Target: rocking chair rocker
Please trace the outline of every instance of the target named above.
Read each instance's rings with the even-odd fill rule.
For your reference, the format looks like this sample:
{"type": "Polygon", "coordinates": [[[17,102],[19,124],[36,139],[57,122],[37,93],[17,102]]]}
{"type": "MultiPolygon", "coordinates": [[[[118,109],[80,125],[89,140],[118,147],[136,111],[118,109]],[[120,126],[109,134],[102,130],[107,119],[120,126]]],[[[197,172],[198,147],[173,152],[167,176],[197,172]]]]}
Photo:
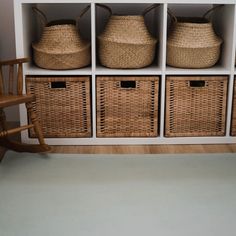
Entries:
{"type": "Polygon", "coordinates": [[[19,152],[42,152],[49,151],[50,147],[45,144],[40,124],[33,109],[33,105],[32,104],[35,100],[35,96],[21,93],[23,92],[23,63],[30,61],[26,58],[19,59],[5,61],[1,61],[0,64],[0,146],[4,147],[4,148],[13,150],[19,152]],[[29,119],[31,120],[31,124],[22,126],[16,128],[10,129],[7,128],[6,117],[3,109],[7,107],[15,105],[23,104],[25,103],[27,110],[29,119]],[[20,143],[22,142],[11,141],[9,138],[10,135],[17,133],[30,128],[33,128],[40,144],[33,144],[35,145],[20,143]],[[9,66],[9,75],[8,92],[4,91],[4,84],[2,66],[9,66]],[[18,67],[17,76],[14,76],[14,67],[18,67]],[[17,91],[14,96],[14,90],[13,88],[16,83],[17,86],[17,91]],[[14,84],[14,79],[18,80],[14,84]]]}

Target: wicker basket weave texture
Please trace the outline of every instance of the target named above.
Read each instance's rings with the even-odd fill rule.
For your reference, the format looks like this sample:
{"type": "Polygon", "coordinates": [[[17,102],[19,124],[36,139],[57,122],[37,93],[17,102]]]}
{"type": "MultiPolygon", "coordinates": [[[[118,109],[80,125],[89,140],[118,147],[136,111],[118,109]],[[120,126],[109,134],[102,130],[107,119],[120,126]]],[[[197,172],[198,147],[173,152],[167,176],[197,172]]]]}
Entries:
{"type": "Polygon", "coordinates": [[[86,66],[90,63],[90,43],[86,42],[82,40],[76,29],[75,25],[71,25],[57,25],[53,26],[45,27],[43,33],[39,42],[32,45],[34,50],[34,60],[36,64],[40,67],[47,69],[71,69],[80,68],[86,66]]]}
{"type": "Polygon", "coordinates": [[[99,55],[100,63],[105,66],[111,68],[119,68],[123,69],[128,68],[141,68],[149,65],[153,62],[155,55],[155,50],[157,41],[149,32],[145,24],[144,15],[129,15],[125,16],[121,15],[112,15],[109,20],[107,24],[103,33],[98,36],[99,44],[99,55]]]}
{"type": "MultiPolygon", "coordinates": [[[[27,92],[36,96],[36,101],[34,104],[34,109],[38,116],[42,127],[44,136],[47,138],[81,137],[91,137],[91,115],[90,92],[90,77],[29,77],[26,78],[27,92]]],[[[30,135],[35,138],[35,133],[31,129],[30,135]]]]}
{"type": "Polygon", "coordinates": [[[149,32],[145,24],[144,17],[140,15],[130,15],[124,16],[120,15],[112,15],[109,20],[104,31],[98,38],[101,39],[113,42],[120,43],[125,43],[141,45],[144,44],[154,44],[157,40],[152,37],[149,32]]]}
{"type": "Polygon", "coordinates": [[[236,136],[236,82],[234,79],[234,91],[233,102],[232,113],[231,128],[231,134],[232,136],[236,136]]]}
{"type": "Polygon", "coordinates": [[[158,101],[159,79],[158,77],[132,77],[128,76],[124,77],[110,76],[111,77],[103,76],[99,76],[97,79],[97,137],[153,137],[158,135],[158,101]],[[121,83],[132,83],[132,82],[136,84],[133,88],[123,87],[121,83]]]}
{"type": "Polygon", "coordinates": [[[182,77],[168,76],[166,83],[166,106],[165,129],[165,136],[168,137],[193,136],[221,136],[225,135],[226,112],[227,92],[227,86],[228,80],[227,76],[213,76],[191,77],[182,77]]]}
{"type": "Polygon", "coordinates": [[[82,51],[84,47],[85,48],[88,47],[88,43],[84,41],[78,33],[74,24],[65,24],[63,25],[59,25],[47,26],[43,33],[43,34],[39,42],[34,47],[38,49],[40,51],[45,51],[47,50],[54,54],[61,53],[73,53],[82,51]]]}
{"type": "Polygon", "coordinates": [[[222,41],[215,33],[211,22],[207,21],[207,20],[200,23],[201,19],[195,18],[176,18],[181,21],[173,23],[172,27],[168,36],[167,47],[167,64],[171,66],[183,68],[207,68],[212,66],[216,64],[219,59],[222,41]],[[195,21],[198,23],[193,23],[195,21]]]}
{"type": "Polygon", "coordinates": [[[32,43],[34,59],[35,64],[41,68],[50,69],[62,70],[63,69],[75,69],[79,68],[84,67],[90,64],[91,60],[90,43],[82,39],[78,30],[77,23],[81,18],[90,8],[89,4],[81,13],[77,20],[57,20],[48,22],[47,17],[42,11],[35,7],[33,9],[39,18],[43,26],[43,32],[38,42],[32,43]]]}

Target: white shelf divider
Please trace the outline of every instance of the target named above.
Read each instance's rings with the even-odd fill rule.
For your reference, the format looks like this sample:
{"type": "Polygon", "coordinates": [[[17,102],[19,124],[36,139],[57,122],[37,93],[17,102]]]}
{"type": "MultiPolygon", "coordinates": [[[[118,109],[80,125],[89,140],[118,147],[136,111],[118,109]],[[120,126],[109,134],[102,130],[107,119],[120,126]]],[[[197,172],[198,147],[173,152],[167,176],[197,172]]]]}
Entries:
{"type": "Polygon", "coordinates": [[[25,66],[25,74],[32,75],[45,75],[52,76],[66,75],[70,76],[81,75],[92,75],[92,69],[91,67],[87,67],[78,69],[66,70],[52,70],[40,68],[34,65],[29,65],[31,66],[25,66]]]}
{"type": "Polygon", "coordinates": [[[162,70],[156,65],[149,66],[145,68],[137,69],[112,69],[108,68],[98,65],[96,69],[96,75],[160,75],[162,74],[162,70]]]}
{"type": "Polygon", "coordinates": [[[167,32],[167,4],[163,4],[162,19],[162,33],[161,37],[162,51],[161,58],[162,56],[162,75],[160,79],[160,83],[161,87],[159,91],[160,91],[160,97],[159,95],[160,103],[160,114],[159,118],[160,122],[160,138],[162,138],[164,137],[164,133],[165,115],[165,79],[166,59],[166,50],[167,32]]]}
{"type": "Polygon", "coordinates": [[[91,105],[92,103],[92,110],[91,108],[92,116],[92,132],[93,138],[96,138],[96,14],[95,3],[91,3],[91,24],[92,22],[91,31],[91,40],[92,58],[92,76],[91,80],[92,92],[91,96],[92,100],[91,105]]]}
{"type": "Polygon", "coordinates": [[[201,69],[189,69],[177,68],[169,66],[166,66],[166,70],[165,73],[169,75],[228,75],[232,72],[231,71],[230,69],[226,69],[222,66],[221,65],[217,65],[211,68],[201,69]]]}
{"type": "Polygon", "coordinates": [[[236,5],[234,5],[232,10],[234,13],[232,21],[233,21],[232,34],[232,41],[231,58],[231,66],[230,64],[231,70],[231,74],[229,80],[228,89],[228,93],[227,114],[226,133],[227,136],[230,136],[231,126],[232,109],[233,101],[234,80],[235,74],[234,76],[235,64],[235,59],[236,41],[236,5]]]}

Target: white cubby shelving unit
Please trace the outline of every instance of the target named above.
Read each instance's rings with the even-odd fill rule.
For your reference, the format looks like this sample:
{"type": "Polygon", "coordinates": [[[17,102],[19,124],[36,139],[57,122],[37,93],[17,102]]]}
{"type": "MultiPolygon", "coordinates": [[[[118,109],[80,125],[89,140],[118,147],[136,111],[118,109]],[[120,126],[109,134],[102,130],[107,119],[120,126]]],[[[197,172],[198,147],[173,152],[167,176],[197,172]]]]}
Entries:
{"type": "MultiPolygon", "coordinates": [[[[16,50],[17,57],[32,57],[31,43],[39,39],[40,35],[40,25],[32,11],[32,7],[36,6],[45,12],[49,20],[65,18],[75,19],[83,8],[90,4],[91,9],[81,20],[80,25],[81,32],[85,38],[91,41],[91,66],[85,68],[74,70],[49,70],[41,69],[32,64],[25,66],[24,71],[24,75],[70,75],[87,75],[91,76],[92,124],[93,137],[87,138],[46,138],[46,143],[54,145],[118,145],[159,144],[200,144],[223,143],[236,143],[236,138],[230,135],[231,118],[232,108],[234,77],[236,76],[235,61],[236,33],[236,4],[235,0],[163,0],[159,1],[149,0],[145,1],[137,0],[30,0],[14,0],[15,26],[16,50]],[[100,138],[96,137],[96,80],[98,75],[152,75],[159,76],[160,82],[159,136],[154,138],[136,138],[132,137],[128,138],[100,138]],[[164,136],[165,110],[165,81],[167,75],[224,75],[228,76],[228,84],[226,130],[225,136],[213,137],[180,137],[168,138],[164,136]],[[160,3],[159,7],[148,14],[146,18],[147,26],[150,32],[158,38],[157,52],[155,61],[151,66],[140,69],[133,69],[123,70],[106,68],[99,64],[97,53],[96,37],[103,29],[108,17],[107,12],[95,5],[98,3],[103,3],[109,5],[115,13],[124,14],[135,14],[139,15],[146,6],[155,3],[160,3]],[[186,16],[202,16],[204,12],[212,7],[215,4],[225,4],[222,8],[217,9],[212,15],[211,20],[214,26],[216,32],[224,41],[222,48],[221,59],[215,66],[207,69],[182,69],[166,66],[166,46],[169,23],[168,8],[177,15],[186,16]]],[[[20,119],[22,124],[27,124],[27,116],[25,107],[20,106],[20,119]]],[[[31,143],[35,143],[37,139],[29,138],[28,132],[22,132],[22,139],[26,142],[31,143]]]]}

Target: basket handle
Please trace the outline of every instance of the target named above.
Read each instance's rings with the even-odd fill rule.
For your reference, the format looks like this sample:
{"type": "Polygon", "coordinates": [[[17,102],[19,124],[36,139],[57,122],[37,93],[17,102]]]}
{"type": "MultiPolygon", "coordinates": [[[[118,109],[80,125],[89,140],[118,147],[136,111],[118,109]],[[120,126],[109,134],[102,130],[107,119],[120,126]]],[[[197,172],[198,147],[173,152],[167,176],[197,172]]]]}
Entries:
{"type": "Polygon", "coordinates": [[[46,15],[40,10],[36,7],[32,7],[32,9],[36,14],[38,17],[40,21],[43,25],[45,27],[47,25],[48,21],[46,15]]]}
{"type": "Polygon", "coordinates": [[[223,4],[219,5],[213,7],[207,11],[207,12],[203,14],[203,18],[206,18],[209,13],[211,13],[218,8],[222,7],[225,5],[223,4]]]}
{"type": "Polygon", "coordinates": [[[167,14],[168,13],[172,21],[176,23],[178,22],[177,18],[172,11],[168,8],[167,14]]]}
{"type": "MultiPolygon", "coordinates": [[[[205,18],[206,18],[207,15],[216,9],[221,7],[225,5],[223,4],[215,6],[214,7],[210,9],[205,13],[204,13],[202,17],[205,18]]],[[[177,21],[177,18],[169,8],[168,9],[168,13],[171,18],[173,21],[173,22],[177,23],[178,19],[177,21]]]]}
{"type": "Polygon", "coordinates": [[[136,81],[120,81],[120,88],[127,89],[132,89],[136,88],[136,81]]]}
{"type": "Polygon", "coordinates": [[[143,17],[144,16],[150,11],[155,8],[159,7],[161,5],[159,4],[153,4],[151,5],[145,9],[142,13],[143,17]]]}
{"type": "Polygon", "coordinates": [[[51,85],[51,87],[49,88],[54,89],[66,89],[66,82],[64,81],[54,81],[50,83],[51,85]]]}
{"type": "Polygon", "coordinates": [[[189,83],[189,87],[194,88],[202,88],[206,86],[206,82],[203,80],[195,81],[197,80],[190,80],[189,83]]]}
{"type": "Polygon", "coordinates": [[[111,16],[113,14],[112,9],[108,6],[104,4],[97,3],[96,6],[98,6],[108,11],[109,11],[109,16],[111,16]]]}
{"type": "Polygon", "coordinates": [[[90,5],[89,5],[83,9],[78,17],[77,16],[76,23],[76,27],[78,27],[80,19],[81,19],[90,8],[90,5]]]}

